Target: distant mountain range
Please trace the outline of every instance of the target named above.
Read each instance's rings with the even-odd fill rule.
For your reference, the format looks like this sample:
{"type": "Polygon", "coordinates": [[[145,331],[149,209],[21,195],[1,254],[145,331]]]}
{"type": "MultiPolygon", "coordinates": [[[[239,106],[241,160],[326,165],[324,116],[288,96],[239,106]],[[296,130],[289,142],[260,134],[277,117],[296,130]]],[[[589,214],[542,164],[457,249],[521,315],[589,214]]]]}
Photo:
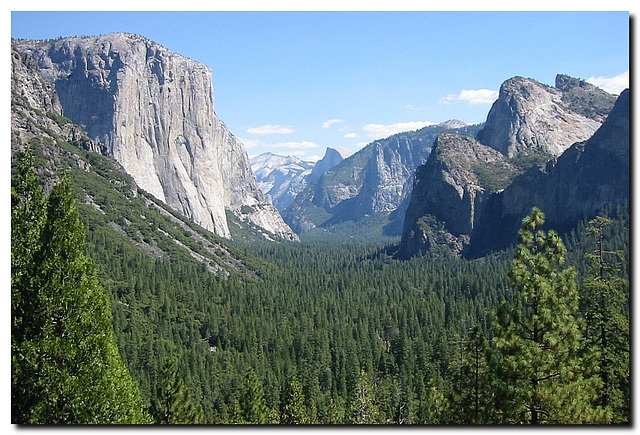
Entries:
{"type": "Polygon", "coordinates": [[[300,235],[316,229],[321,233],[334,234],[339,233],[342,227],[358,223],[359,228],[363,225],[374,225],[372,231],[381,234],[400,235],[402,222],[396,211],[402,207],[410,192],[416,167],[425,162],[429,154],[434,140],[441,131],[451,130],[465,134],[475,134],[481,127],[477,125],[468,125],[455,119],[439,124],[425,127],[415,131],[399,133],[384,139],[374,141],[337,165],[309,184],[283,213],[284,220],[300,235]],[[363,222],[370,221],[372,216],[377,216],[371,224],[363,222]]]}
{"type": "Polygon", "coordinates": [[[315,163],[304,161],[294,156],[283,156],[270,153],[264,153],[250,158],[250,164],[259,186],[279,211],[284,211],[295,199],[298,194],[312,181],[318,178],[328,170],[340,163],[343,159],[350,156],[352,152],[343,148],[327,148],[324,157],[315,163]]]}

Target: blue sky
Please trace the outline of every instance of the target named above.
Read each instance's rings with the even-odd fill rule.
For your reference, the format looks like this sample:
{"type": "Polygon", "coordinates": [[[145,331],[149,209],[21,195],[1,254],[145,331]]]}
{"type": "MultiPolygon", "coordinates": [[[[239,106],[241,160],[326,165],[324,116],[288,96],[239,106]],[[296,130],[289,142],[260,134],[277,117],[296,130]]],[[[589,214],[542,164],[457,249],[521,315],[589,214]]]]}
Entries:
{"type": "Polygon", "coordinates": [[[502,82],[516,75],[529,77],[552,86],[559,72],[590,81],[616,93],[629,84],[629,12],[624,12],[417,12],[277,12],[225,11],[211,12],[103,12],[27,11],[11,13],[11,37],[36,39],[124,32],[140,34],[175,52],[207,65],[212,69],[216,111],[234,135],[242,139],[250,156],[267,151],[314,160],[323,156],[326,147],[343,147],[355,151],[375,139],[455,118],[470,123],[484,122],[502,82]]]}

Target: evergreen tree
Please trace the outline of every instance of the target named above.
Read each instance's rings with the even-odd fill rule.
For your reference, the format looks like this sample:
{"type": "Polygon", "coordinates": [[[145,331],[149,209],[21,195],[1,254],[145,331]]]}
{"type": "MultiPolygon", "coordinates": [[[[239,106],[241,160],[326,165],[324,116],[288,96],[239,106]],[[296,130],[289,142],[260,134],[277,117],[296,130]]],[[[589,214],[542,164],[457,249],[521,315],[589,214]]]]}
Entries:
{"type": "Polygon", "coordinates": [[[155,415],[156,421],[162,424],[202,424],[204,421],[203,409],[190,398],[186,387],[183,380],[179,377],[177,359],[173,357],[167,357],[164,362],[161,373],[160,387],[157,394],[157,400],[155,406],[155,415]]]}
{"type": "Polygon", "coordinates": [[[475,326],[469,333],[467,342],[463,349],[462,359],[457,368],[454,366],[451,374],[453,378],[449,400],[451,417],[451,423],[460,424],[487,424],[496,423],[496,415],[494,407],[495,380],[491,365],[490,349],[487,344],[486,338],[478,326],[475,326]]]}
{"type": "Polygon", "coordinates": [[[11,192],[11,274],[12,334],[12,347],[23,342],[25,338],[33,335],[37,329],[34,318],[39,312],[36,308],[35,302],[38,288],[36,280],[39,278],[37,256],[42,248],[42,233],[46,220],[46,197],[41,187],[38,183],[37,177],[33,164],[33,155],[27,150],[22,154],[18,156],[16,164],[16,175],[12,181],[11,192]]]}
{"type": "Polygon", "coordinates": [[[629,319],[622,313],[626,298],[620,288],[627,282],[619,276],[619,270],[615,263],[623,254],[619,251],[607,251],[604,246],[604,230],[613,223],[609,218],[598,217],[589,222],[587,233],[596,237],[597,241],[596,252],[585,254],[591,269],[582,286],[583,297],[581,305],[587,322],[586,339],[587,346],[594,349],[598,358],[598,374],[602,380],[603,386],[598,392],[597,404],[611,411],[613,423],[628,423],[629,412],[629,319]]]}
{"type": "Polygon", "coordinates": [[[430,379],[424,387],[422,394],[419,394],[420,400],[418,413],[419,417],[417,423],[420,424],[425,424],[434,425],[447,423],[447,417],[450,412],[450,405],[445,395],[438,386],[435,379],[430,379]]]}
{"type": "Polygon", "coordinates": [[[261,382],[257,376],[254,369],[250,368],[247,372],[244,393],[241,402],[241,406],[245,421],[250,424],[267,424],[272,423],[271,418],[271,412],[266,402],[264,394],[264,388],[261,382]]]}
{"type": "Polygon", "coordinates": [[[576,316],[578,305],[578,296],[574,268],[563,268],[566,249],[559,236],[553,231],[546,233],[540,229],[544,221],[544,215],[538,208],[534,208],[531,215],[525,218],[520,233],[520,243],[511,267],[510,280],[517,291],[516,300],[511,303],[504,303],[497,311],[495,326],[496,331],[495,344],[502,357],[500,363],[504,369],[505,381],[513,396],[513,409],[506,413],[507,422],[537,424],[541,423],[572,424],[604,422],[604,413],[592,405],[599,379],[595,377],[589,377],[588,364],[581,354],[583,323],[576,316]]]}
{"type": "Polygon", "coordinates": [[[297,378],[293,378],[289,385],[286,395],[286,399],[284,407],[284,411],[282,416],[281,423],[290,425],[297,424],[310,424],[311,420],[304,402],[305,399],[301,383],[299,382],[297,378]]]}
{"type": "Polygon", "coordinates": [[[18,158],[17,171],[12,190],[12,422],[33,424],[86,423],[148,423],[139,391],[121,359],[114,337],[109,300],[106,293],[99,284],[94,265],[84,254],[84,227],[79,219],[68,176],[62,176],[47,199],[37,182],[29,151],[18,158]]]}
{"type": "Polygon", "coordinates": [[[355,391],[351,403],[351,413],[349,423],[354,424],[379,424],[382,420],[378,406],[376,405],[375,388],[370,375],[362,370],[357,380],[355,391]]]}

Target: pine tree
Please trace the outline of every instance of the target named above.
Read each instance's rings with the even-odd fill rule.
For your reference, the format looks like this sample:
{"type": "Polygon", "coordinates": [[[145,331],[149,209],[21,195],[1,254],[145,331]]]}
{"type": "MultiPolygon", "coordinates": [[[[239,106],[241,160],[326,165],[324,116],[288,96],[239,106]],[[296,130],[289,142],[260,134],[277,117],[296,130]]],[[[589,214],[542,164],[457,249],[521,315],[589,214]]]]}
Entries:
{"type": "Polygon", "coordinates": [[[376,403],[375,388],[370,375],[362,370],[357,380],[355,391],[351,403],[351,413],[349,423],[354,424],[377,424],[381,423],[381,418],[380,411],[376,403]]]}
{"type": "Polygon", "coordinates": [[[32,336],[37,329],[33,318],[38,312],[35,305],[35,301],[37,294],[38,262],[36,257],[42,247],[42,233],[46,220],[46,197],[41,187],[38,183],[37,177],[33,164],[33,155],[27,150],[22,154],[18,156],[16,164],[16,175],[12,181],[11,192],[11,256],[12,346],[23,342],[26,337],[32,336]]]}
{"type": "Polygon", "coordinates": [[[575,279],[576,273],[573,268],[563,268],[566,249],[559,236],[553,231],[546,233],[540,229],[544,221],[544,215],[538,208],[534,208],[531,215],[525,218],[520,233],[520,243],[510,271],[510,279],[517,292],[516,300],[511,303],[505,303],[497,310],[495,326],[496,331],[495,344],[502,357],[500,363],[504,369],[505,381],[513,397],[513,409],[505,411],[507,422],[537,424],[541,423],[572,424],[603,422],[605,418],[604,413],[592,405],[599,379],[589,376],[587,361],[581,356],[581,343],[584,323],[576,317],[578,306],[578,295],[575,279]]]}
{"type": "Polygon", "coordinates": [[[68,176],[63,176],[47,198],[37,183],[31,155],[28,151],[18,159],[17,172],[12,190],[12,422],[34,424],[147,423],[140,394],[121,358],[115,342],[108,296],[99,284],[94,265],[84,254],[84,230],[72,195],[68,176]]]}
{"type": "Polygon", "coordinates": [[[450,405],[445,395],[438,386],[437,380],[431,378],[425,386],[423,391],[420,395],[419,414],[419,419],[418,424],[427,424],[432,425],[445,424],[450,411],[450,405]]]}
{"type": "Polygon", "coordinates": [[[40,400],[41,392],[35,390],[34,380],[37,376],[38,365],[25,362],[26,339],[35,337],[39,332],[40,326],[34,322],[40,311],[36,302],[39,286],[38,282],[39,274],[36,256],[41,249],[42,233],[46,220],[46,197],[37,179],[31,152],[27,149],[24,154],[19,155],[16,162],[16,174],[11,185],[11,295],[12,317],[11,342],[12,356],[12,423],[28,423],[31,410],[40,400]]]}
{"type": "Polygon", "coordinates": [[[281,423],[290,425],[299,424],[310,424],[311,422],[307,409],[304,402],[305,399],[302,387],[297,378],[293,378],[286,393],[286,399],[284,407],[284,411],[282,416],[281,423]]]}
{"type": "Polygon", "coordinates": [[[250,368],[247,372],[244,393],[241,402],[241,406],[245,421],[251,424],[267,424],[271,423],[271,412],[266,403],[264,395],[264,388],[253,368],[250,368]]]}
{"type": "Polygon", "coordinates": [[[188,391],[183,380],[178,376],[178,365],[176,357],[167,357],[164,362],[161,373],[160,386],[158,390],[155,406],[155,415],[156,421],[162,424],[200,424],[204,423],[204,417],[202,408],[189,397],[188,391]]]}
{"type": "Polygon", "coordinates": [[[587,345],[595,349],[598,361],[598,374],[602,380],[604,386],[598,391],[597,404],[611,411],[613,423],[628,423],[629,414],[629,319],[622,313],[626,298],[620,288],[627,283],[619,275],[619,271],[615,263],[623,254],[618,251],[607,251],[604,246],[604,230],[613,223],[609,218],[598,217],[590,222],[586,233],[597,237],[597,248],[595,252],[585,255],[591,269],[582,286],[583,297],[582,305],[587,323],[586,338],[587,345]]]}
{"type": "Polygon", "coordinates": [[[479,327],[475,326],[468,334],[468,342],[463,347],[462,359],[458,367],[454,367],[453,376],[449,401],[452,423],[459,424],[487,424],[496,423],[496,415],[494,407],[495,382],[491,364],[490,349],[487,344],[486,339],[479,327]]]}

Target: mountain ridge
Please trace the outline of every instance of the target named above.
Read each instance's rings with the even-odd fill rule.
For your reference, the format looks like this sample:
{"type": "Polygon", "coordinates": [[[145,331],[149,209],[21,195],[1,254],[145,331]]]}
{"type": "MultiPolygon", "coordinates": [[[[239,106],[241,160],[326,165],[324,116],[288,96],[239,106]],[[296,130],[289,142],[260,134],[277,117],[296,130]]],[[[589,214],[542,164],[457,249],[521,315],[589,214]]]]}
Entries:
{"type": "Polygon", "coordinates": [[[398,219],[404,218],[402,212],[406,198],[410,192],[415,168],[426,161],[437,132],[448,129],[452,121],[458,126],[455,130],[475,133],[481,126],[469,125],[456,120],[452,120],[413,131],[399,133],[372,142],[337,165],[312,182],[297,196],[295,201],[283,212],[283,217],[293,230],[301,234],[317,229],[334,234],[345,222],[350,226],[376,214],[381,219],[375,219],[377,229],[373,230],[381,235],[400,235],[398,219]]]}
{"type": "MultiPolygon", "coordinates": [[[[532,85],[530,79],[514,78],[503,88],[511,91],[512,95],[500,94],[506,101],[496,101],[487,119],[487,127],[479,133],[477,139],[466,138],[475,148],[496,151],[496,161],[476,157],[465,165],[460,165],[464,148],[462,139],[450,140],[440,136],[428,161],[416,171],[416,178],[399,248],[402,257],[409,257],[427,251],[440,244],[447,245],[460,254],[474,256],[505,248],[515,241],[521,219],[535,206],[541,207],[546,214],[549,224],[565,230],[580,219],[589,217],[609,203],[621,201],[629,196],[629,164],[628,89],[616,99],[608,94],[596,104],[600,113],[613,99],[614,104],[596,131],[583,140],[577,141],[565,148],[567,138],[584,137],[591,128],[590,124],[565,123],[564,127],[572,130],[565,134],[555,128],[535,130],[521,122],[532,114],[515,112],[509,117],[504,117],[500,107],[508,107],[512,101],[519,111],[525,109],[521,104],[524,93],[529,96],[528,106],[534,105],[536,100],[529,91],[532,85]],[[523,141],[514,146],[512,140],[516,136],[503,136],[506,131],[524,131],[523,141]],[[514,81],[523,81],[522,95],[516,95],[514,81]],[[500,144],[488,135],[493,131],[504,140],[500,144]],[[546,148],[537,145],[551,143],[559,137],[560,141],[546,148]],[[598,159],[602,160],[602,172],[598,174],[598,159]],[[448,159],[454,162],[455,170],[447,166],[448,159]],[[537,136],[529,136],[534,131],[541,140],[532,140],[537,136]],[[440,144],[449,145],[440,150],[440,144]],[[608,135],[607,140],[597,139],[608,135]],[[551,136],[543,136],[551,130],[551,136]],[[583,167],[586,161],[591,167],[583,167]],[[564,149],[558,156],[553,154],[564,149]]],[[[533,115],[535,125],[561,125],[553,120],[541,120],[538,112],[533,115]]],[[[583,86],[596,99],[605,91],[583,86]]],[[[551,97],[556,102],[562,91],[551,90],[551,97]]],[[[566,106],[558,110],[560,118],[566,119],[566,106]]],[[[548,107],[549,97],[543,95],[543,106],[548,107]]],[[[568,79],[559,75],[559,82],[564,85],[568,79]]],[[[573,84],[565,89],[571,89],[581,82],[576,79],[573,84]]],[[[536,92],[549,87],[537,87],[536,92]]]]}
{"type": "Polygon", "coordinates": [[[312,181],[322,176],[325,172],[338,164],[352,153],[348,149],[328,147],[323,158],[314,163],[304,161],[294,156],[284,156],[268,152],[255,156],[250,159],[253,172],[256,177],[259,186],[278,210],[282,212],[294,201],[296,196],[312,181]]]}
{"type": "Polygon", "coordinates": [[[168,206],[138,186],[135,181],[116,160],[103,154],[104,145],[89,138],[82,128],[63,116],[57,93],[35,70],[38,66],[23,54],[12,51],[11,131],[11,160],[27,147],[33,154],[38,177],[45,190],[49,191],[61,173],[66,171],[72,181],[73,194],[87,234],[87,250],[103,249],[105,239],[129,252],[140,252],[154,260],[195,262],[201,265],[210,273],[226,279],[232,275],[255,276],[254,269],[246,264],[247,257],[231,247],[226,240],[204,229],[168,206]]]}

